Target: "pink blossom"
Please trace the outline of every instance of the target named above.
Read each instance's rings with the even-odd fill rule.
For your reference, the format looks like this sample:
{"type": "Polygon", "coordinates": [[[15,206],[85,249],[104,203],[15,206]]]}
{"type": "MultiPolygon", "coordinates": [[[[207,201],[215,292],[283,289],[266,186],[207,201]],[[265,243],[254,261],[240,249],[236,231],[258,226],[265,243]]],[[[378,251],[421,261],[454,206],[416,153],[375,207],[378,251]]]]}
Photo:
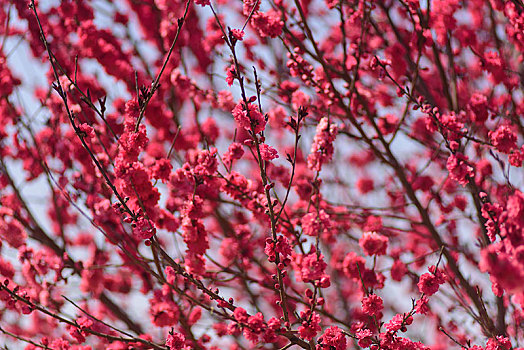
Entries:
{"type": "Polygon", "coordinates": [[[236,77],[236,69],[234,65],[231,65],[227,70],[227,72],[226,81],[229,86],[232,86],[236,77]]]}
{"type": "Polygon", "coordinates": [[[246,130],[250,131],[254,131],[255,135],[261,132],[265,129],[266,123],[265,117],[259,112],[257,107],[250,103],[247,106],[247,110],[244,103],[240,102],[233,110],[232,113],[238,125],[246,130]]]}
{"type": "Polygon", "coordinates": [[[186,340],[184,335],[179,333],[170,332],[167,337],[166,341],[166,345],[169,349],[170,350],[181,350],[184,348],[186,340]]]}
{"type": "Polygon", "coordinates": [[[474,175],[474,170],[468,163],[468,158],[462,154],[458,153],[457,154],[453,154],[449,157],[446,165],[452,179],[458,182],[463,186],[467,185],[469,181],[474,175]]]}
{"type": "Polygon", "coordinates": [[[362,308],[364,313],[370,316],[376,316],[380,314],[383,308],[383,299],[378,296],[374,294],[369,295],[369,296],[362,299],[362,308]]]}
{"type": "Polygon", "coordinates": [[[85,123],[83,123],[78,126],[78,128],[79,130],[87,136],[85,137],[91,138],[95,137],[94,129],[92,127],[85,123]]]}
{"type": "Polygon", "coordinates": [[[434,294],[438,291],[439,287],[440,284],[444,283],[444,280],[440,277],[434,274],[430,273],[424,273],[420,278],[418,284],[417,284],[420,292],[426,294],[424,295],[430,296],[434,294]]]}
{"type": "Polygon", "coordinates": [[[334,326],[327,329],[321,337],[320,335],[318,342],[324,347],[329,347],[335,350],[347,350],[347,344],[346,337],[338,327],[334,326]]]}
{"type": "Polygon", "coordinates": [[[262,159],[266,161],[270,161],[279,157],[277,151],[272,147],[264,143],[263,143],[258,147],[260,147],[260,151],[262,159]]]}
{"type": "Polygon", "coordinates": [[[363,250],[366,255],[385,255],[387,247],[388,242],[388,238],[375,232],[365,232],[359,241],[359,244],[363,250]]]}
{"type": "Polygon", "coordinates": [[[316,236],[320,235],[324,233],[328,233],[332,226],[329,216],[322,208],[318,213],[316,212],[312,212],[305,215],[302,219],[302,226],[304,234],[311,236],[316,236]]]}
{"type": "Polygon", "coordinates": [[[517,137],[515,133],[506,125],[500,125],[497,130],[489,133],[490,140],[497,149],[501,152],[506,153],[510,153],[516,146],[517,137]]]}
{"type": "Polygon", "coordinates": [[[329,122],[329,118],[325,117],[319,121],[316,130],[316,134],[307,160],[309,168],[316,171],[320,171],[323,165],[331,160],[334,151],[333,144],[338,131],[337,126],[329,122]]]}
{"type": "Polygon", "coordinates": [[[322,255],[318,255],[318,257],[316,253],[311,253],[301,257],[297,260],[297,264],[299,269],[300,277],[303,281],[313,281],[318,280],[322,277],[327,266],[322,255]]]}
{"type": "Polygon", "coordinates": [[[243,30],[237,29],[231,29],[231,32],[234,38],[239,41],[242,41],[244,37],[245,33],[243,30]]]}
{"type": "MultiPolygon", "coordinates": [[[[310,322],[303,321],[301,326],[298,327],[298,333],[300,337],[307,341],[309,341],[315,337],[321,329],[320,324],[320,318],[318,314],[313,312],[310,322]]],[[[309,315],[304,314],[302,319],[307,319],[309,315]]]]}

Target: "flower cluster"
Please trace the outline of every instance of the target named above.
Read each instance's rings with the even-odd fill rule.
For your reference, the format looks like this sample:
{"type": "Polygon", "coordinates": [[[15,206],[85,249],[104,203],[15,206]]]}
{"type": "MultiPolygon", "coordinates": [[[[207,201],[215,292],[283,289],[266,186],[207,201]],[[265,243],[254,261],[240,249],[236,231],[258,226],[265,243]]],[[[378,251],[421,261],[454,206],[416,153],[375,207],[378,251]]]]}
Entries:
{"type": "Polygon", "coordinates": [[[336,125],[330,122],[329,118],[323,117],[319,122],[316,129],[316,134],[313,141],[309,155],[307,159],[307,164],[309,168],[315,171],[320,171],[323,165],[329,162],[332,158],[334,150],[333,141],[334,143],[338,130],[336,125]]]}

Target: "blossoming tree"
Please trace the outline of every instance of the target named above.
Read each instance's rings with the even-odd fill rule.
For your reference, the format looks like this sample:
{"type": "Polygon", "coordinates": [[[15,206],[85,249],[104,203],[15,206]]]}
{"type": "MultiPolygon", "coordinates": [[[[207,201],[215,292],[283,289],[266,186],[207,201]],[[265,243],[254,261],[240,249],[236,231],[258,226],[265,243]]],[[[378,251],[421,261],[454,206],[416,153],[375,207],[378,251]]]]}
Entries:
{"type": "Polygon", "coordinates": [[[31,349],[386,349],[518,349],[524,342],[524,177],[524,5],[522,0],[239,0],[73,0],[53,1],[3,0],[0,7],[0,204],[0,340],[8,347],[31,349]]]}

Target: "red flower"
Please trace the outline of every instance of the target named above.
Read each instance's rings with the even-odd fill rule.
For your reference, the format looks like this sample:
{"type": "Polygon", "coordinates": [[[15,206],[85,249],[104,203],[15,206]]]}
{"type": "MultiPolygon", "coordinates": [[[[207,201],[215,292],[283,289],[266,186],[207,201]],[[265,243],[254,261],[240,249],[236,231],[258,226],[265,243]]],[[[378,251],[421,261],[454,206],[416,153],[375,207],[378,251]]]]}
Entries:
{"type": "Polygon", "coordinates": [[[375,232],[365,232],[359,241],[359,244],[363,250],[365,254],[370,256],[373,255],[385,255],[388,243],[388,238],[375,232]]]}
{"type": "Polygon", "coordinates": [[[380,314],[383,309],[383,299],[378,296],[374,294],[372,294],[362,299],[362,308],[364,313],[370,316],[376,316],[380,314]]]}
{"type": "Polygon", "coordinates": [[[265,129],[266,123],[265,117],[261,114],[256,106],[250,103],[249,102],[246,110],[245,103],[241,102],[233,109],[232,113],[238,125],[246,130],[250,131],[254,131],[255,135],[261,132],[265,129]]]}
{"type": "Polygon", "coordinates": [[[423,297],[416,302],[415,310],[418,314],[422,314],[424,315],[428,313],[429,311],[428,303],[429,301],[428,297],[425,294],[423,297]]]}
{"type": "Polygon", "coordinates": [[[319,337],[318,342],[323,347],[329,347],[329,349],[338,350],[347,350],[347,345],[346,338],[342,331],[338,327],[334,326],[327,329],[326,330],[323,335],[319,337]]]}
{"type": "Polygon", "coordinates": [[[365,194],[372,191],[374,188],[374,182],[372,179],[368,178],[361,178],[356,182],[356,186],[360,193],[365,194]]]}
{"type": "Polygon", "coordinates": [[[327,266],[322,255],[318,255],[314,252],[311,253],[304,256],[300,255],[296,255],[296,262],[298,270],[301,280],[306,282],[320,280],[324,276],[324,272],[327,266]]]}
{"type": "Polygon", "coordinates": [[[79,128],[80,132],[84,133],[85,137],[90,138],[96,137],[95,136],[94,129],[89,125],[85,123],[78,125],[78,130],[79,128]]]}
{"type": "Polygon", "coordinates": [[[175,333],[171,331],[168,336],[166,340],[166,345],[169,349],[170,350],[181,350],[184,348],[186,340],[184,335],[179,333],[175,333]]]}
{"type": "Polygon", "coordinates": [[[501,152],[509,154],[513,149],[517,147],[516,143],[517,137],[515,133],[511,129],[511,128],[506,125],[500,125],[496,131],[489,132],[489,136],[491,141],[496,148],[501,152]]]}
{"type": "Polygon", "coordinates": [[[227,70],[227,72],[226,81],[229,86],[232,86],[236,77],[236,70],[234,65],[231,65],[227,70]]]}
{"type": "Polygon", "coordinates": [[[266,161],[270,161],[279,157],[277,151],[272,147],[264,143],[263,143],[259,145],[259,146],[262,159],[266,161]]]}
{"type": "Polygon", "coordinates": [[[325,117],[319,121],[316,130],[316,134],[307,160],[309,168],[316,171],[320,171],[323,165],[331,160],[334,151],[333,144],[337,134],[338,130],[337,126],[329,122],[329,118],[325,117]]]}
{"type": "Polygon", "coordinates": [[[440,283],[441,285],[445,281],[441,278],[432,273],[426,273],[421,276],[420,276],[418,284],[417,284],[420,292],[426,294],[424,295],[430,296],[434,294],[438,291],[440,283]]]}
{"type": "Polygon", "coordinates": [[[234,38],[239,41],[242,41],[244,37],[245,33],[243,30],[237,29],[231,29],[231,32],[234,38]]]}
{"type": "Polygon", "coordinates": [[[320,318],[318,314],[313,312],[311,316],[311,320],[308,322],[304,320],[309,319],[309,315],[303,312],[302,311],[301,316],[303,320],[302,325],[298,327],[298,333],[300,337],[307,341],[309,341],[315,337],[321,329],[320,324],[320,318]]]}
{"type": "Polygon", "coordinates": [[[302,219],[302,226],[304,234],[311,236],[316,236],[320,235],[324,233],[328,233],[332,226],[329,215],[322,209],[318,212],[312,212],[305,215],[302,219]]]}
{"type": "Polygon", "coordinates": [[[474,170],[468,163],[468,159],[465,155],[458,153],[456,154],[452,154],[448,159],[446,166],[450,174],[450,177],[456,181],[463,186],[467,185],[469,181],[474,175],[474,170]]]}

